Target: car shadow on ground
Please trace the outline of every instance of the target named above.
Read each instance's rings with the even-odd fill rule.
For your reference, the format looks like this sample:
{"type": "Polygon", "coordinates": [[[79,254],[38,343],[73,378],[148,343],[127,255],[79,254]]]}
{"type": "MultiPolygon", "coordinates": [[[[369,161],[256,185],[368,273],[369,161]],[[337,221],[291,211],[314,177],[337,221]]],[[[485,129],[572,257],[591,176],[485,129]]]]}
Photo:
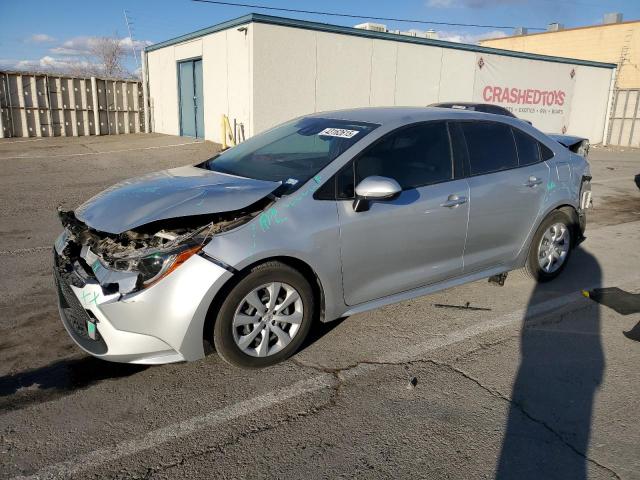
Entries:
{"type": "Polygon", "coordinates": [[[313,323],[309,332],[306,338],[299,349],[294,355],[297,355],[308,348],[328,334],[349,317],[341,317],[341,318],[328,322],[323,322],[317,321],[313,323]]]}
{"type": "MultiPolygon", "coordinates": [[[[605,360],[601,342],[599,309],[592,305],[569,317],[553,316],[547,321],[525,321],[521,330],[521,359],[513,387],[507,422],[496,470],[496,479],[537,479],[542,478],[587,479],[587,454],[590,440],[594,399],[602,380],[605,368],[605,360]]],[[[577,284],[600,286],[602,276],[600,266],[594,257],[579,247],[563,274],[555,281],[538,285],[531,296],[528,308],[537,303],[542,294],[560,290],[575,291],[577,284]]]]}
{"type": "MultiPolygon", "coordinates": [[[[18,410],[36,403],[41,403],[65,396],[77,390],[87,388],[104,380],[119,379],[134,375],[147,369],[151,366],[109,362],[89,356],[84,357],[57,361],[48,365],[38,368],[0,377],[0,411],[18,410]]],[[[345,317],[328,323],[316,322],[312,327],[305,341],[297,353],[301,352],[326,335],[343,322],[345,317]]],[[[214,351],[210,354],[217,355],[214,351]]]]}
{"type": "Polygon", "coordinates": [[[51,400],[68,394],[73,391],[89,387],[91,385],[104,380],[123,378],[145,370],[149,366],[113,363],[88,356],[83,358],[57,361],[43,367],[14,374],[0,377],[0,411],[14,410],[24,408],[29,405],[51,400]]]}

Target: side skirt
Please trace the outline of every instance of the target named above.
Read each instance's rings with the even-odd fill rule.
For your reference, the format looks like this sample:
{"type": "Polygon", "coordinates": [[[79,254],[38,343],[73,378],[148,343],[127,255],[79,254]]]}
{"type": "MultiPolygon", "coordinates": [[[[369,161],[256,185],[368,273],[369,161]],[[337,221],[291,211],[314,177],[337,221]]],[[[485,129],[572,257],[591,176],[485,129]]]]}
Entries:
{"type": "Polygon", "coordinates": [[[388,305],[405,301],[457,286],[504,273],[513,269],[513,268],[502,264],[501,266],[495,267],[466,275],[435,284],[410,290],[357,305],[345,311],[341,316],[348,316],[379,308],[388,305]]]}

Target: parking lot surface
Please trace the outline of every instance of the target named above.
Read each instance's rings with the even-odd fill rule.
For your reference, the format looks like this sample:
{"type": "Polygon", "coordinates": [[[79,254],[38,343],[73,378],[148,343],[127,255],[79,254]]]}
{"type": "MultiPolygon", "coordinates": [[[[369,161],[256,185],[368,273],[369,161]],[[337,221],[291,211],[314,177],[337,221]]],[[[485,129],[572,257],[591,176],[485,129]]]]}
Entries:
{"type": "Polygon", "coordinates": [[[0,478],[497,478],[640,478],[640,344],[622,335],[640,321],[640,313],[623,316],[582,296],[581,291],[601,287],[618,287],[629,292],[640,292],[640,192],[633,179],[640,171],[640,151],[596,148],[591,153],[594,200],[584,243],[575,251],[566,271],[555,281],[540,286],[513,271],[502,288],[481,281],[316,327],[304,349],[289,361],[264,370],[250,371],[230,367],[213,354],[197,362],[150,367],[107,363],[87,356],[72,343],[59,320],[51,272],[51,245],[61,228],[56,216],[57,205],[72,208],[114,182],[141,173],[203,161],[217,150],[213,143],[152,134],[105,137],[0,140],[0,247],[0,478]]]}

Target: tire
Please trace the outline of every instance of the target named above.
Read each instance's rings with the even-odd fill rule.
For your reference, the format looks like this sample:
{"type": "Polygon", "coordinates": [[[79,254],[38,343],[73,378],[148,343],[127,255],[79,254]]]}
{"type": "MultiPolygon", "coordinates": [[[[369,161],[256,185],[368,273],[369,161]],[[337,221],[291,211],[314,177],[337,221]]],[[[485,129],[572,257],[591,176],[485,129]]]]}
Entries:
{"type": "Polygon", "coordinates": [[[523,270],[525,274],[539,282],[546,282],[554,279],[563,271],[569,260],[573,247],[574,236],[576,231],[573,220],[563,211],[557,210],[549,215],[540,225],[533,238],[529,249],[529,253],[523,270]],[[553,259],[552,261],[546,253],[550,253],[553,259]],[[559,237],[561,230],[563,235],[559,237]]]}
{"type": "Polygon", "coordinates": [[[304,341],[310,329],[314,315],[314,297],[312,287],[301,273],[288,265],[275,261],[270,261],[257,266],[246,273],[231,290],[222,303],[213,330],[213,339],[216,351],[223,360],[238,367],[255,369],[269,366],[281,362],[296,352],[304,341]]]}

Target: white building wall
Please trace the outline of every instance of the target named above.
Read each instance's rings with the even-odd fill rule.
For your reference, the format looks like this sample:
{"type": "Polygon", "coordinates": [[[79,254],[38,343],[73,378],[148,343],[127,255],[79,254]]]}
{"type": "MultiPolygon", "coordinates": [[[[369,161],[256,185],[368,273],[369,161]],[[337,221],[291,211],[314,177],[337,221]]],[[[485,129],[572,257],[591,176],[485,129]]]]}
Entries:
{"type": "Polygon", "coordinates": [[[355,107],[395,105],[400,106],[417,106],[446,101],[482,101],[482,88],[489,83],[510,88],[553,90],[565,89],[567,102],[563,106],[564,113],[532,113],[533,105],[498,104],[513,108],[518,116],[530,120],[543,131],[588,136],[594,143],[602,141],[602,135],[611,69],[511,57],[438,47],[367,38],[275,25],[257,23],[252,25],[254,33],[254,133],[260,132],[290,118],[317,111],[355,107]],[[574,67],[579,76],[570,79],[569,74],[574,67]]]}
{"type": "MultiPolygon", "coordinates": [[[[316,32],[316,111],[321,111],[364,106],[368,106],[370,97],[371,61],[373,40],[354,37],[344,42],[344,35],[316,32]]],[[[255,41],[262,41],[262,31],[260,31],[255,41]]],[[[296,30],[288,28],[289,33],[296,30]]],[[[297,31],[294,35],[298,35],[297,31]]]]}
{"type": "Polygon", "coordinates": [[[255,24],[251,26],[253,37],[253,84],[254,92],[259,92],[253,99],[253,132],[263,131],[270,127],[301,115],[316,111],[316,32],[307,30],[298,30],[292,43],[290,30],[263,24],[255,24]]]}
{"type": "MultiPolygon", "coordinates": [[[[238,126],[243,125],[246,137],[252,136],[254,132],[252,126],[252,104],[254,91],[252,77],[253,73],[252,56],[253,29],[250,24],[246,34],[234,28],[225,31],[227,38],[226,44],[227,48],[227,83],[228,107],[226,114],[229,118],[232,129],[235,122],[238,126]]],[[[205,108],[205,125],[209,122],[220,124],[220,115],[214,111],[210,114],[205,108]]],[[[209,77],[205,82],[205,96],[207,89],[214,88],[216,74],[213,78],[209,77]]],[[[214,128],[214,135],[206,138],[215,141],[217,129],[217,138],[221,138],[220,128],[214,128]]],[[[214,60],[214,65],[219,65],[220,69],[224,68],[225,64],[214,60]]]]}
{"type": "Polygon", "coordinates": [[[576,82],[571,105],[568,133],[586,137],[590,139],[591,143],[602,143],[609,96],[608,96],[613,70],[581,66],[576,66],[576,82]]]}
{"type": "Polygon", "coordinates": [[[248,28],[246,34],[234,28],[204,36],[200,38],[148,52],[147,57],[149,76],[149,93],[151,108],[151,129],[155,132],[179,136],[178,61],[200,57],[203,61],[203,95],[205,134],[205,139],[220,143],[222,139],[221,118],[223,114],[229,116],[232,128],[235,121],[238,126],[243,125],[246,137],[253,135],[252,122],[252,58],[251,54],[252,36],[252,29],[248,28]]]}
{"type": "Polygon", "coordinates": [[[370,93],[369,105],[374,106],[395,105],[396,79],[396,72],[398,45],[397,43],[380,40],[373,40],[373,46],[371,64],[371,70],[370,93]]]}
{"type": "Polygon", "coordinates": [[[309,113],[342,108],[391,105],[422,106],[441,101],[482,101],[482,89],[491,84],[528,89],[566,89],[565,113],[538,115],[519,108],[516,115],[531,119],[536,127],[548,132],[566,129],[566,133],[587,136],[594,143],[602,141],[611,69],[543,61],[361,37],[262,23],[249,23],[245,33],[236,27],[204,36],[199,39],[148,52],[150,95],[152,106],[152,127],[155,132],[179,134],[177,60],[201,55],[203,60],[205,124],[205,139],[221,142],[221,115],[227,115],[232,123],[242,124],[247,137],[290,119],[309,113]],[[568,78],[571,69],[575,69],[575,78],[568,78]]]}
{"type": "Polygon", "coordinates": [[[402,106],[425,106],[438,101],[442,55],[443,48],[433,48],[401,42],[398,46],[398,55],[396,71],[396,82],[395,105],[402,106]]]}
{"type": "Polygon", "coordinates": [[[609,85],[613,69],[573,65],[568,63],[552,62],[476,53],[476,65],[482,61],[483,67],[475,69],[474,90],[474,101],[485,102],[484,89],[490,86],[497,86],[503,90],[507,88],[531,89],[546,92],[562,92],[565,100],[560,104],[546,105],[542,102],[529,102],[522,103],[504,102],[495,102],[499,105],[511,108],[516,116],[531,121],[536,128],[548,133],[563,133],[588,137],[592,143],[600,143],[603,139],[606,106],[609,98],[609,85]]]}
{"type": "Polygon", "coordinates": [[[476,56],[474,52],[449,49],[443,49],[442,58],[442,64],[438,94],[438,102],[458,101],[459,102],[469,102],[473,100],[473,96],[474,80],[476,68],[476,56]]]}
{"type": "Polygon", "coordinates": [[[177,71],[175,56],[175,47],[171,46],[163,49],[152,51],[147,54],[147,62],[149,85],[150,123],[152,131],[166,134],[179,135],[179,103],[178,94],[177,71]]]}
{"type": "Polygon", "coordinates": [[[221,116],[229,113],[228,81],[228,61],[227,32],[223,31],[203,37],[203,101],[205,113],[205,139],[222,143],[221,122],[221,116]]]}

